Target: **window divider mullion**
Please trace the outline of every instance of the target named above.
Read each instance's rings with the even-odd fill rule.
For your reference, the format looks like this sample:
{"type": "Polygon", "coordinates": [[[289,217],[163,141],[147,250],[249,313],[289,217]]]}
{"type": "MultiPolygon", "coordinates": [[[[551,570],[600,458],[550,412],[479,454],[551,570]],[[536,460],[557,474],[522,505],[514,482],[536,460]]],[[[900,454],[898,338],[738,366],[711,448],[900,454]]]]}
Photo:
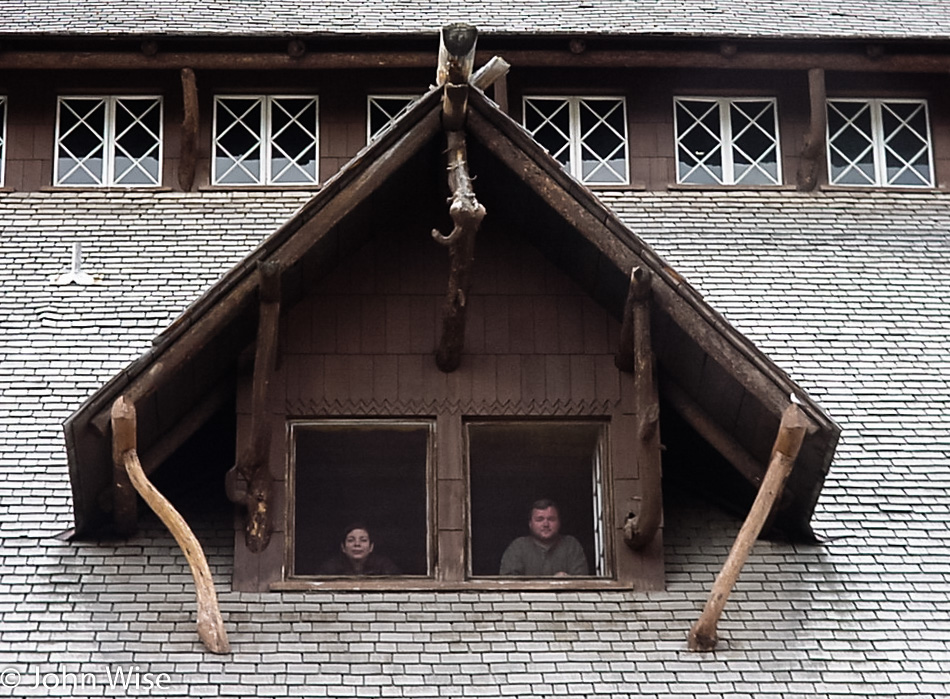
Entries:
{"type": "Polygon", "coordinates": [[[875,185],[880,186],[886,186],[890,183],[887,182],[885,160],[885,150],[883,128],[883,120],[881,110],[881,100],[875,99],[870,100],[870,108],[872,139],[872,148],[874,156],[875,185]]]}
{"type": "Polygon", "coordinates": [[[720,124],[720,144],[722,163],[722,179],[724,185],[731,185],[735,184],[735,172],[732,134],[731,111],[731,100],[724,98],[719,98],[720,124]]]}
{"type": "Polygon", "coordinates": [[[581,140],[583,135],[581,131],[580,116],[580,98],[568,98],[569,115],[570,119],[569,134],[570,168],[571,174],[579,180],[583,181],[581,162],[581,140]]]}
{"type": "Polygon", "coordinates": [[[114,185],[115,153],[115,108],[117,97],[107,97],[103,99],[104,107],[103,150],[103,159],[102,184],[106,186],[114,185]]]}

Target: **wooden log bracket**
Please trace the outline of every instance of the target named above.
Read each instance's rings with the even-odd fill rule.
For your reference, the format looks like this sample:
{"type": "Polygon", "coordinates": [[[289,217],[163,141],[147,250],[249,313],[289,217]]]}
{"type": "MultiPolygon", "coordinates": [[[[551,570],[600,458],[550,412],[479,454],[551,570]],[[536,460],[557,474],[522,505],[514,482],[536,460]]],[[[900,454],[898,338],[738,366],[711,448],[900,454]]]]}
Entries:
{"type": "Polygon", "coordinates": [[[455,24],[442,28],[437,81],[444,86],[442,124],[447,136],[448,185],[453,194],[449,199],[449,212],[455,227],[447,237],[434,228],[431,235],[435,241],[449,248],[449,280],[442,313],[442,333],[436,353],[436,364],[442,372],[452,372],[460,365],[464,341],[466,312],[474,255],[475,236],[486,213],[484,207],[476,200],[467,163],[467,150],[464,126],[469,86],[474,60],[477,29],[471,25],[455,24]]]}
{"type": "Polygon", "coordinates": [[[623,533],[625,543],[634,550],[642,549],[654,539],[662,520],[661,452],[659,429],[659,398],[651,336],[650,311],[652,277],[649,271],[641,267],[632,269],[621,329],[619,350],[615,358],[615,365],[622,371],[633,373],[634,406],[637,416],[636,456],[642,497],[639,512],[629,513],[624,524],[623,533]]]}
{"type": "Polygon", "coordinates": [[[714,584],[701,616],[692,627],[688,636],[688,648],[693,651],[713,651],[718,643],[717,624],[727,600],[754,545],[774,505],[779,499],[796,460],[806,432],[807,421],[799,407],[792,402],[783,413],[781,422],[764,479],[746,519],[714,584]]]}
{"type": "Polygon", "coordinates": [[[825,146],[825,140],[827,125],[827,117],[825,76],[824,69],[815,68],[808,71],[808,75],[810,106],[810,127],[805,136],[797,176],[797,189],[802,192],[812,191],[816,188],[825,146]]]}
{"type": "Polygon", "coordinates": [[[135,489],[166,526],[180,547],[189,565],[196,586],[198,635],[204,645],[213,653],[226,654],[231,651],[218,604],[212,576],[202,547],[182,516],[148,479],[142,469],[137,453],[136,414],[134,404],[122,395],[113,403],[111,414],[113,457],[117,464],[121,463],[135,489]]]}
{"type": "Polygon", "coordinates": [[[245,539],[248,550],[257,553],[263,551],[269,543],[272,527],[271,509],[272,499],[272,479],[269,464],[272,425],[268,415],[268,398],[270,379],[276,364],[280,309],[280,268],[278,262],[258,262],[259,316],[252,384],[250,436],[247,444],[241,451],[234,469],[228,475],[228,492],[231,499],[245,505],[245,539]],[[236,482],[240,478],[244,489],[238,489],[236,482]]]}
{"type": "Polygon", "coordinates": [[[196,170],[198,134],[199,130],[199,117],[198,94],[195,73],[191,68],[182,68],[181,73],[181,78],[183,97],[183,120],[182,125],[180,159],[178,177],[180,186],[184,192],[190,191],[194,182],[196,170]]]}

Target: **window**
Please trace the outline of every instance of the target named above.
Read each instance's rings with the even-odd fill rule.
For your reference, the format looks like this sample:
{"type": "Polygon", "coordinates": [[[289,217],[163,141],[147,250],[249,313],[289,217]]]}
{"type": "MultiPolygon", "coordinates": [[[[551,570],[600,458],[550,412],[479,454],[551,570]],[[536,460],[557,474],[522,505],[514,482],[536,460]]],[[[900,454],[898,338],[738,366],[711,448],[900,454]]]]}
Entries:
{"type": "Polygon", "coordinates": [[[835,185],[933,187],[933,171],[926,100],[834,99],[827,102],[829,182],[835,185]]]}
{"type": "Polygon", "coordinates": [[[677,182],[684,184],[734,185],[781,185],[780,159],[776,99],[754,98],[674,98],[674,104],[677,162],[677,182]]]}
{"type": "Polygon", "coordinates": [[[125,186],[129,187],[156,186],[161,185],[162,113],[162,102],[160,97],[60,97],[58,105],[54,183],[59,186],[125,186]]]}
{"type": "Polygon", "coordinates": [[[524,102],[524,126],[537,142],[549,151],[572,175],[586,184],[628,184],[626,115],[624,98],[611,97],[525,97],[524,102]]]}
{"type": "Polygon", "coordinates": [[[372,141],[413,105],[418,97],[412,96],[368,96],[367,141],[372,141]]]}
{"type": "Polygon", "coordinates": [[[325,564],[339,556],[342,535],[347,526],[356,522],[365,523],[372,534],[376,554],[385,556],[396,564],[400,574],[424,576],[430,573],[429,513],[427,489],[433,426],[428,421],[342,420],[338,421],[301,422],[291,423],[293,510],[293,575],[299,577],[329,574],[325,564]]]}
{"type": "Polygon", "coordinates": [[[4,182],[5,167],[6,145],[6,96],[0,96],[0,186],[3,186],[4,182]]]}
{"type": "Polygon", "coordinates": [[[212,169],[212,182],[217,185],[318,184],[318,103],[316,96],[220,96],[215,98],[214,115],[214,151],[212,169]]]}
{"type": "Polygon", "coordinates": [[[528,533],[528,521],[531,503],[544,498],[557,501],[561,524],[561,533],[571,535],[580,541],[592,575],[604,577],[609,574],[606,552],[605,525],[604,423],[591,421],[472,422],[466,425],[469,455],[471,535],[470,542],[471,574],[477,577],[498,575],[502,555],[511,541],[528,533]]]}

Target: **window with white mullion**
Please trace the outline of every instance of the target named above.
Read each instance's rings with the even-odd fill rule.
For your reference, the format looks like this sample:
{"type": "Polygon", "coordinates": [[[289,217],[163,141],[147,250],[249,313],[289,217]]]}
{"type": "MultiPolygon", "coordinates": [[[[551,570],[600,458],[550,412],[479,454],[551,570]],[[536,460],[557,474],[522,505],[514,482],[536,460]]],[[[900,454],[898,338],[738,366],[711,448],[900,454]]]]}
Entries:
{"type": "Polygon", "coordinates": [[[367,142],[374,140],[414,104],[418,97],[409,95],[369,95],[367,101],[367,142]]]}
{"type": "Polygon", "coordinates": [[[609,97],[546,97],[525,97],[523,103],[524,128],[571,174],[586,184],[626,184],[628,180],[627,172],[628,152],[626,125],[625,102],[623,98],[609,97]]]}
{"type": "Polygon", "coordinates": [[[700,98],[684,97],[674,99],[674,129],[676,134],[677,182],[686,184],[749,185],[781,185],[780,161],[776,101],[772,98],[700,98]]]}
{"type": "Polygon", "coordinates": [[[60,97],[57,114],[56,150],[54,161],[54,184],[61,186],[156,186],[161,184],[162,103],[160,97],[60,97]]]}
{"type": "Polygon", "coordinates": [[[829,179],[831,184],[849,186],[891,186],[934,187],[932,154],[926,101],[906,99],[834,99],[827,102],[829,179]]]}
{"type": "Polygon", "coordinates": [[[236,185],[313,184],[318,183],[318,106],[316,96],[218,96],[215,100],[214,131],[214,151],[212,180],[214,184],[236,185]]]}

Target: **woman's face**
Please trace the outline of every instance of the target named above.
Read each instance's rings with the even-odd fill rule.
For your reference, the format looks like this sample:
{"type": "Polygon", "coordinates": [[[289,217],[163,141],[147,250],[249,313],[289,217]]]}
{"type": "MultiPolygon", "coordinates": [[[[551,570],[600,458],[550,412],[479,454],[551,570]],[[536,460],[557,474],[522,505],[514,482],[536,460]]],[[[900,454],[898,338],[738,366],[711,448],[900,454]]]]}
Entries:
{"type": "Polygon", "coordinates": [[[341,545],[341,549],[346,556],[352,561],[363,561],[373,550],[373,543],[371,542],[369,533],[365,529],[358,528],[349,532],[341,545]]]}

